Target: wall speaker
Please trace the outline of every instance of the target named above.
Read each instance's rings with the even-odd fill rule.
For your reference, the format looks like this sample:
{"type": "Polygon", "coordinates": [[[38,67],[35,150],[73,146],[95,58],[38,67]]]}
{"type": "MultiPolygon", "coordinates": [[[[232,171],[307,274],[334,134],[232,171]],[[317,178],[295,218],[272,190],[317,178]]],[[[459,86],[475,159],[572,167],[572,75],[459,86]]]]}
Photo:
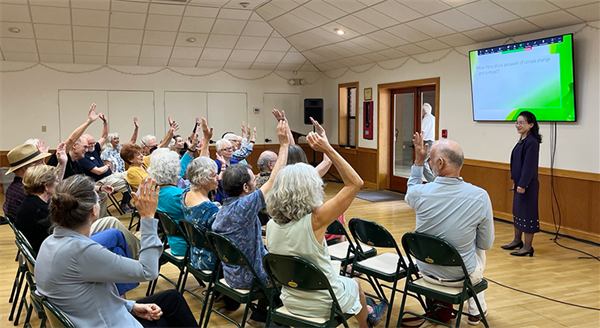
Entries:
{"type": "Polygon", "coordinates": [[[312,125],[310,118],[311,117],[320,124],[323,124],[323,105],[324,103],[322,98],[305,98],[304,101],[304,124],[312,125]]]}

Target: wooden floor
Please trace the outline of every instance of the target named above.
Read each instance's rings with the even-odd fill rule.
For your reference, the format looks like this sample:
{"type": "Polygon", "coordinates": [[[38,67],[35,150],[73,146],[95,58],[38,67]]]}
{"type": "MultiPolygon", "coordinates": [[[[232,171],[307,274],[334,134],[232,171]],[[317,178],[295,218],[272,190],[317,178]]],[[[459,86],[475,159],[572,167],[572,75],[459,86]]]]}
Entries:
{"type": "MultiPolygon", "coordinates": [[[[496,241],[493,248],[487,252],[487,265],[483,276],[489,280],[489,287],[485,294],[488,307],[488,320],[491,327],[600,327],[600,312],[567,305],[519,292],[499,285],[494,282],[559,301],[595,308],[600,308],[600,262],[589,259],[577,259],[582,254],[556,246],[551,240],[552,235],[543,233],[537,234],[534,241],[535,257],[522,258],[510,256],[508,251],[500,250],[500,245],[510,242],[512,235],[512,225],[496,221],[496,241]]],[[[346,214],[347,221],[355,216],[376,221],[389,229],[398,242],[404,233],[414,229],[414,212],[404,201],[373,203],[356,198],[346,214]]],[[[17,266],[15,261],[16,249],[13,235],[8,225],[1,225],[0,230],[0,327],[8,327],[13,325],[7,320],[10,308],[8,301],[17,266]]],[[[600,256],[600,247],[595,246],[567,239],[560,239],[561,243],[566,246],[583,250],[596,256],[600,256]]],[[[143,283],[126,295],[130,299],[137,299],[144,296],[147,283],[143,283]]],[[[201,304],[198,300],[186,293],[186,298],[193,312],[198,316],[201,304]]],[[[215,315],[211,317],[210,327],[230,327],[234,326],[215,315]]],[[[176,279],[177,273],[175,267],[166,264],[160,272],[176,279]]],[[[399,295],[392,310],[392,323],[394,326],[397,319],[401,298],[399,295]]],[[[342,186],[330,182],[326,189],[329,198],[342,186]]],[[[189,289],[202,292],[192,277],[187,284],[189,289]]],[[[160,278],[157,291],[168,289],[170,285],[164,280],[160,278]]],[[[410,302],[408,307],[416,312],[423,312],[416,302],[410,302]]],[[[231,314],[233,318],[241,319],[243,308],[231,314]]],[[[349,323],[352,327],[358,327],[357,321],[352,318],[349,323]]],[[[33,327],[39,326],[39,319],[32,322],[33,327]]],[[[460,327],[470,327],[464,319],[460,327]]],[[[363,283],[364,290],[369,290],[368,284],[363,283]]],[[[433,327],[434,325],[426,323],[423,327],[433,327]]],[[[0,196],[0,204],[4,197],[0,196]]]]}

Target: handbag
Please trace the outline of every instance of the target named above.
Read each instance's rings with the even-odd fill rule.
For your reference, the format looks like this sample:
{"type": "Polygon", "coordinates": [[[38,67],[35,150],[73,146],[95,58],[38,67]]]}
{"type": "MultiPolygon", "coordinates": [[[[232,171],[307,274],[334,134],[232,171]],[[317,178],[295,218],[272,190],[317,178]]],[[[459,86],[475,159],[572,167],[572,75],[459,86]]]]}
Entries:
{"type": "MultiPolygon", "coordinates": [[[[431,318],[437,320],[444,323],[448,323],[451,319],[455,319],[457,314],[453,307],[452,303],[442,301],[432,298],[427,298],[426,303],[428,310],[422,317],[431,318]]],[[[401,322],[401,327],[406,328],[417,328],[424,324],[426,320],[420,317],[410,317],[408,318],[403,318],[401,322]],[[414,325],[409,323],[418,321],[420,320],[424,320],[419,323],[414,325]]]]}

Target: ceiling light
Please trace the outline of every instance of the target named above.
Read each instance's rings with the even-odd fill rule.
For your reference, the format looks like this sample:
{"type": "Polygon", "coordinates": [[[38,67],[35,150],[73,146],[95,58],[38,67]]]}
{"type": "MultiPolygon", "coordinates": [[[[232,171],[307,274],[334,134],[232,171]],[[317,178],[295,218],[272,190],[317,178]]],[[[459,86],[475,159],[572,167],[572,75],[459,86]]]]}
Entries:
{"type": "Polygon", "coordinates": [[[339,28],[335,28],[334,31],[339,35],[344,35],[345,33],[345,31],[339,28]]]}
{"type": "Polygon", "coordinates": [[[247,8],[250,4],[249,2],[245,1],[239,3],[243,8],[247,8]]]}
{"type": "Polygon", "coordinates": [[[9,27],[8,30],[9,31],[13,33],[20,33],[20,29],[16,27],[9,27]]]}
{"type": "Polygon", "coordinates": [[[197,40],[193,37],[191,37],[187,39],[187,43],[188,42],[192,43],[196,41],[197,40]]]}

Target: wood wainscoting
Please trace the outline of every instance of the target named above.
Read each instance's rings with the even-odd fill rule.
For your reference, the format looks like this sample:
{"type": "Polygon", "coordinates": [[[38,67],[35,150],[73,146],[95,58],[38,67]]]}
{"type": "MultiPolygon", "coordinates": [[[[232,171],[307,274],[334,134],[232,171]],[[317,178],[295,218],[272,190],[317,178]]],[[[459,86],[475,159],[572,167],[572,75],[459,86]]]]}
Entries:
{"type": "MultiPolygon", "coordinates": [[[[552,199],[551,176],[549,168],[539,168],[540,191],[539,196],[539,206],[540,228],[552,232],[556,231],[554,220],[558,226],[560,220],[561,221],[560,233],[595,242],[600,244],[600,174],[554,169],[554,188],[561,214],[560,218],[555,203],[554,205],[555,219],[553,219],[552,206],[552,199]]],[[[495,217],[512,221],[512,196],[510,174],[510,164],[476,160],[466,159],[461,174],[466,181],[483,188],[489,193],[491,199],[495,217]]]]}

